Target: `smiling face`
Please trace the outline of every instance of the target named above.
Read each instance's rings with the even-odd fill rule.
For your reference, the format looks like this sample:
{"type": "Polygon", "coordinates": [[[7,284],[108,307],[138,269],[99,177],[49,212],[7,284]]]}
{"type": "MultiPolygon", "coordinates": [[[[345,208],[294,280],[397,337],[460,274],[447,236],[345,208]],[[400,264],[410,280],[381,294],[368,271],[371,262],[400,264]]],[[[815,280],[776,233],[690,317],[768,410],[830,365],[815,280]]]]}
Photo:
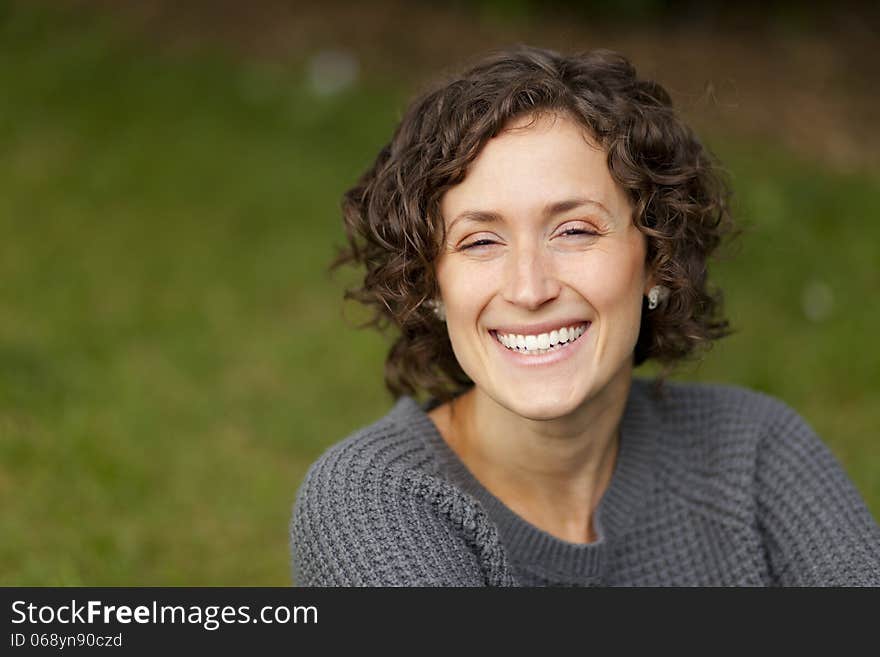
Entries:
{"type": "Polygon", "coordinates": [[[447,241],[435,264],[451,344],[461,368],[474,382],[477,391],[518,415],[532,419],[551,419],[565,417],[612,389],[611,382],[629,381],[632,371],[632,357],[639,331],[642,299],[651,285],[645,268],[646,238],[632,223],[632,209],[624,191],[611,178],[604,153],[581,126],[565,115],[544,115],[528,128],[531,117],[516,118],[503,133],[489,141],[468,170],[465,180],[445,193],[439,206],[447,228],[447,241]]]}

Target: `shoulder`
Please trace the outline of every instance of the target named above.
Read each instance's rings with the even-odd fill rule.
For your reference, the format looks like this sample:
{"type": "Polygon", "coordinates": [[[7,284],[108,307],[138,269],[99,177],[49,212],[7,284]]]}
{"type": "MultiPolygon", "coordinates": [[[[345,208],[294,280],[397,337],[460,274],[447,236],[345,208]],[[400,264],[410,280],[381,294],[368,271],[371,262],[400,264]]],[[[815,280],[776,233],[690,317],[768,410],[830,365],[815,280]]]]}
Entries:
{"type": "Polygon", "coordinates": [[[741,386],[731,384],[666,381],[663,385],[660,393],[656,398],[650,390],[652,382],[645,380],[638,380],[643,393],[651,396],[658,409],[668,418],[685,423],[698,425],[721,420],[745,422],[749,424],[774,422],[784,416],[789,416],[796,413],[786,402],[769,394],[741,386]]]}
{"type": "Polygon", "coordinates": [[[386,414],[374,422],[355,431],[328,447],[309,467],[306,478],[327,477],[333,480],[335,484],[346,484],[368,478],[383,478],[392,475],[400,475],[405,471],[415,469],[431,469],[432,455],[419,435],[424,429],[413,422],[426,417],[415,400],[409,397],[401,397],[386,414]]]}
{"type": "Polygon", "coordinates": [[[673,444],[691,445],[696,441],[703,445],[722,444],[733,441],[741,446],[748,444],[755,446],[773,435],[782,437],[791,434],[791,428],[797,433],[810,428],[805,419],[783,400],[762,392],[731,384],[705,383],[665,382],[659,395],[655,395],[650,382],[640,379],[634,394],[639,395],[650,406],[663,427],[663,440],[673,444]]]}
{"type": "Polygon", "coordinates": [[[306,585],[468,585],[510,581],[501,545],[482,509],[436,472],[435,458],[421,435],[430,421],[414,399],[402,397],[386,415],[326,449],[309,468],[297,492],[290,527],[293,581],[306,585]]]}
{"type": "Polygon", "coordinates": [[[637,393],[644,396],[656,417],[659,428],[656,437],[659,446],[657,457],[663,465],[664,476],[671,487],[695,487],[693,482],[702,481],[713,487],[726,486],[727,495],[737,490],[744,496],[765,493],[774,495],[785,489],[802,490],[804,495],[815,494],[825,485],[845,492],[855,502],[859,497],[839,460],[806,419],[787,403],[771,395],[738,386],[722,384],[666,382],[663,396],[655,397],[648,392],[650,386],[642,382],[637,393]]]}
{"type": "Polygon", "coordinates": [[[651,383],[641,381],[633,393],[648,410],[657,428],[654,437],[657,476],[667,489],[702,506],[707,499],[736,509],[736,514],[741,515],[754,507],[755,484],[760,477],[760,471],[792,454],[803,454],[827,465],[829,452],[803,418],[787,403],[771,395],[734,385],[711,383],[666,382],[659,396],[654,395],[651,383]]]}
{"type": "Polygon", "coordinates": [[[431,455],[419,437],[417,429],[410,424],[410,419],[422,412],[413,398],[405,397],[397,401],[389,412],[374,422],[355,431],[328,447],[309,467],[297,493],[297,505],[314,504],[330,505],[343,502],[347,504],[356,503],[358,499],[380,488],[389,489],[413,478],[412,472],[431,470],[431,455]]]}
{"type": "MultiPolygon", "coordinates": [[[[736,528],[744,536],[757,532],[774,583],[792,585],[880,585],[880,529],[839,461],[802,416],[782,400],[763,393],[731,385],[669,383],[662,398],[646,397],[645,406],[654,412],[662,429],[656,437],[661,444],[656,456],[661,465],[656,472],[663,485],[694,512],[736,528]]],[[[644,395],[646,386],[641,384],[635,395],[644,395]]]]}

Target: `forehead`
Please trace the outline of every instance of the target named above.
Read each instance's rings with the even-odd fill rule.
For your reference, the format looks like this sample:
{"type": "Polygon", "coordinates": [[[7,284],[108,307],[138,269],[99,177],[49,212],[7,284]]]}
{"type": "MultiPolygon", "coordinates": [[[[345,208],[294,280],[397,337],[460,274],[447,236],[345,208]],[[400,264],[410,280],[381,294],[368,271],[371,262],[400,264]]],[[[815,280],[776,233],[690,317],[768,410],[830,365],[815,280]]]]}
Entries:
{"type": "Polygon", "coordinates": [[[461,211],[480,210],[492,211],[506,216],[532,212],[560,199],[585,195],[605,205],[613,214],[626,205],[626,197],[608,171],[606,153],[585,127],[565,113],[545,114],[520,117],[511,121],[499,135],[489,141],[469,167],[465,179],[445,193],[441,200],[441,211],[447,226],[461,211]]]}

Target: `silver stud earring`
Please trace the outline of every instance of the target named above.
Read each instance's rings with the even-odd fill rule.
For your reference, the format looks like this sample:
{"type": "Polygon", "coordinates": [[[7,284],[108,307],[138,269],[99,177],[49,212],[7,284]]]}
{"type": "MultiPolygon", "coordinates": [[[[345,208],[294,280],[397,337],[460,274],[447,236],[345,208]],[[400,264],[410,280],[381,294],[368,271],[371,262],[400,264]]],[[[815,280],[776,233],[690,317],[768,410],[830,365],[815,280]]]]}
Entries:
{"type": "Polygon", "coordinates": [[[670,291],[665,286],[655,285],[649,291],[647,296],[648,300],[648,309],[653,310],[657,308],[659,304],[667,299],[670,291]]]}
{"type": "Polygon", "coordinates": [[[439,321],[445,321],[445,309],[444,305],[442,301],[438,299],[430,299],[423,302],[425,306],[431,310],[435,316],[439,321]]]}

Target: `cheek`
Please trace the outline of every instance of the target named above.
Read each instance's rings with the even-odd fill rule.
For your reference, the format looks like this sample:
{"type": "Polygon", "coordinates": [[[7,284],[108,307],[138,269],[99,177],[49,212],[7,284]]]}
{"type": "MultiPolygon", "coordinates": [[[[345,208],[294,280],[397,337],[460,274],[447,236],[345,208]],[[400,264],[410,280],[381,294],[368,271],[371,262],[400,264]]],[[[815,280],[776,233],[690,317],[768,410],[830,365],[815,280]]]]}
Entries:
{"type": "Polygon", "coordinates": [[[614,312],[629,312],[633,309],[639,310],[645,273],[642,254],[636,250],[593,254],[597,257],[588,258],[571,272],[572,279],[578,281],[578,287],[583,295],[597,311],[614,312]]]}
{"type": "Polygon", "coordinates": [[[459,323],[464,320],[471,321],[475,313],[485,305],[486,301],[493,294],[495,283],[498,279],[498,275],[492,267],[471,267],[463,266],[464,263],[450,263],[445,266],[438,266],[436,272],[437,280],[447,313],[447,319],[449,323],[459,323]]]}
{"type": "Polygon", "coordinates": [[[437,278],[446,313],[446,329],[453,352],[460,366],[472,378],[479,378],[480,347],[479,322],[483,311],[494,295],[497,277],[494,273],[479,269],[461,266],[457,263],[444,269],[438,268],[437,278]]]}

